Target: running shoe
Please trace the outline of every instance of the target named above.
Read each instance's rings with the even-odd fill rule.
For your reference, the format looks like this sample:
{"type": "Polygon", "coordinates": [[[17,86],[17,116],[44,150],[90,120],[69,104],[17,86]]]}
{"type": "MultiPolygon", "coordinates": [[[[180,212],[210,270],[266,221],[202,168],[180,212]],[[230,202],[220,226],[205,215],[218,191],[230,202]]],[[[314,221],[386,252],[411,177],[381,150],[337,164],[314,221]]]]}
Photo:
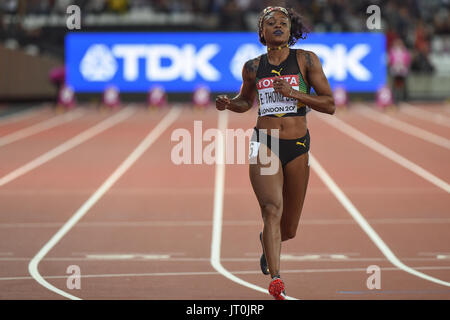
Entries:
{"type": "Polygon", "coordinates": [[[262,232],[260,232],[259,236],[262,248],[263,253],[262,254],[260,258],[260,266],[261,270],[264,275],[268,275],[269,274],[269,270],[266,258],[264,252],[264,247],[262,237],[262,232]]]}
{"type": "Polygon", "coordinates": [[[268,289],[270,294],[274,297],[275,300],[286,300],[285,286],[283,281],[281,280],[279,276],[274,276],[276,277],[273,277],[268,289]]]}

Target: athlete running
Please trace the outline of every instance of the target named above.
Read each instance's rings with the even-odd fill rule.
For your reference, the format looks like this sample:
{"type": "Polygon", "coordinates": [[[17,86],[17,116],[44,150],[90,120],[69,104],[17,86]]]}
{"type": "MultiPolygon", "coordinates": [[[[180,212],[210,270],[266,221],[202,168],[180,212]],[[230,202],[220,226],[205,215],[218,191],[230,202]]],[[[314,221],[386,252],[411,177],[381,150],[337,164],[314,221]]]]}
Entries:
{"type": "Polygon", "coordinates": [[[309,158],[310,138],[305,115],[310,108],[323,113],[334,114],[335,108],[332,92],[318,57],[311,51],[288,48],[296,43],[298,39],[304,39],[307,32],[300,16],[294,10],[281,7],[266,7],[261,14],[259,21],[259,39],[262,44],[267,46],[267,53],[246,62],[242,72],[243,82],[239,94],[231,99],[224,95],[217,96],[215,107],[219,110],[228,110],[241,113],[251,109],[256,95],[259,107],[257,123],[250,144],[250,157],[256,157],[250,164],[249,172],[251,183],[260,207],[264,225],[263,231],[259,235],[263,251],[260,262],[262,272],[270,275],[269,293],[278,301],[286,298],[285,285],[280,276],[280,264],[281,242],[295,237],[305,197],[309,176],[309,158]],[[274,173],[267,174],[267,159],[275,159],[279,165],[274,173]],[[310,95],[310,87],[314,88],[316,95],[310,95]]]}

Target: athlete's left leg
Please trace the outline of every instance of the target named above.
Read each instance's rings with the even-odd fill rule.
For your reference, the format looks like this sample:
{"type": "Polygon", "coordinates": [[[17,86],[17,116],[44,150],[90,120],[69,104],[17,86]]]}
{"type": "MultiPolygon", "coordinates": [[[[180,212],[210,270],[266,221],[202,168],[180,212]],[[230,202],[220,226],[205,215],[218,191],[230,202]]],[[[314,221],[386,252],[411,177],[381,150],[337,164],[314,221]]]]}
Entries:
{"type": "Polygon", "coordinates": [[[307,189],[309,178],[310,169],[309,164],[309,153],[307,152],[287,163],[284,167],[283,202],[283,210],[280,225],[281,223],[281,233],[282,241],[286,241],[295,237],[297,231],[302,210],[307,189]]]}

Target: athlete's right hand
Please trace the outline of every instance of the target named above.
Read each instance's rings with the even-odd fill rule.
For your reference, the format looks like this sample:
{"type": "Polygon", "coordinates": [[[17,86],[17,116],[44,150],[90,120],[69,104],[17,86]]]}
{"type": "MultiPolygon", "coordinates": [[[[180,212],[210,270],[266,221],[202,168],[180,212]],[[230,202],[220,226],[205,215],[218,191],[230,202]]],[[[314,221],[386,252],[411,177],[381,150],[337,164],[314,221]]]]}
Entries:
{"type": "Polygon", "coordinates": [[[227,95],[219,95],[216,99],[216,108],[220,111],[227,109],[227,106],[230,105],[231,102],[227,95]]]}

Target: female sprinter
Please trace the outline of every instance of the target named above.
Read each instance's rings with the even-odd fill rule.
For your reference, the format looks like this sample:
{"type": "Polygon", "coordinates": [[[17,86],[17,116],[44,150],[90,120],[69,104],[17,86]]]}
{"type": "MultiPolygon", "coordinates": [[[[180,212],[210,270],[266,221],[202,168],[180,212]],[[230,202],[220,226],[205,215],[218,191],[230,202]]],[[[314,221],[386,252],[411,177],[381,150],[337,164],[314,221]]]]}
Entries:
{"type": "Polygon", "coordinates": [[[306,30],[299,15],[295,11],[281,7],[267,7],[262,12],[259,21],[259,38],[261,43],[267,46],[267,53],[245,63],[242,74],[243,82],[240,92],[236,97],[231,99],[224,95],[217,96],[216,107],[219,111],[227,109],[241,114],[251,108],[256,94],[258,98],[258,117],[251,143],[251,155],[257,156],[257,160],[250,164],[250,179],[260,207],[264,224],[263,232],[259,235],[263,250],[260,262],[262,273],[271,275],[272,279],[269,286],[269,292],[277,301],[286,299],[284,282],[280,279],[280,262],[281,242],[295,237],[305,197],[309,176],[309,149],[310,141],[306,118],[307,106],[319,112],[334,114],[335,108],[331,89],[318,58],[313,52],[292,49],[288,46],[295,44],[298,39],[305,38],[306,30]],[[263,155],[271,156],[279,162],[278,170],[272,174],[264,173],[262,169],[267,167],[263,155]],[[312,86],[317,95],[309,95],[312,86]]]}

